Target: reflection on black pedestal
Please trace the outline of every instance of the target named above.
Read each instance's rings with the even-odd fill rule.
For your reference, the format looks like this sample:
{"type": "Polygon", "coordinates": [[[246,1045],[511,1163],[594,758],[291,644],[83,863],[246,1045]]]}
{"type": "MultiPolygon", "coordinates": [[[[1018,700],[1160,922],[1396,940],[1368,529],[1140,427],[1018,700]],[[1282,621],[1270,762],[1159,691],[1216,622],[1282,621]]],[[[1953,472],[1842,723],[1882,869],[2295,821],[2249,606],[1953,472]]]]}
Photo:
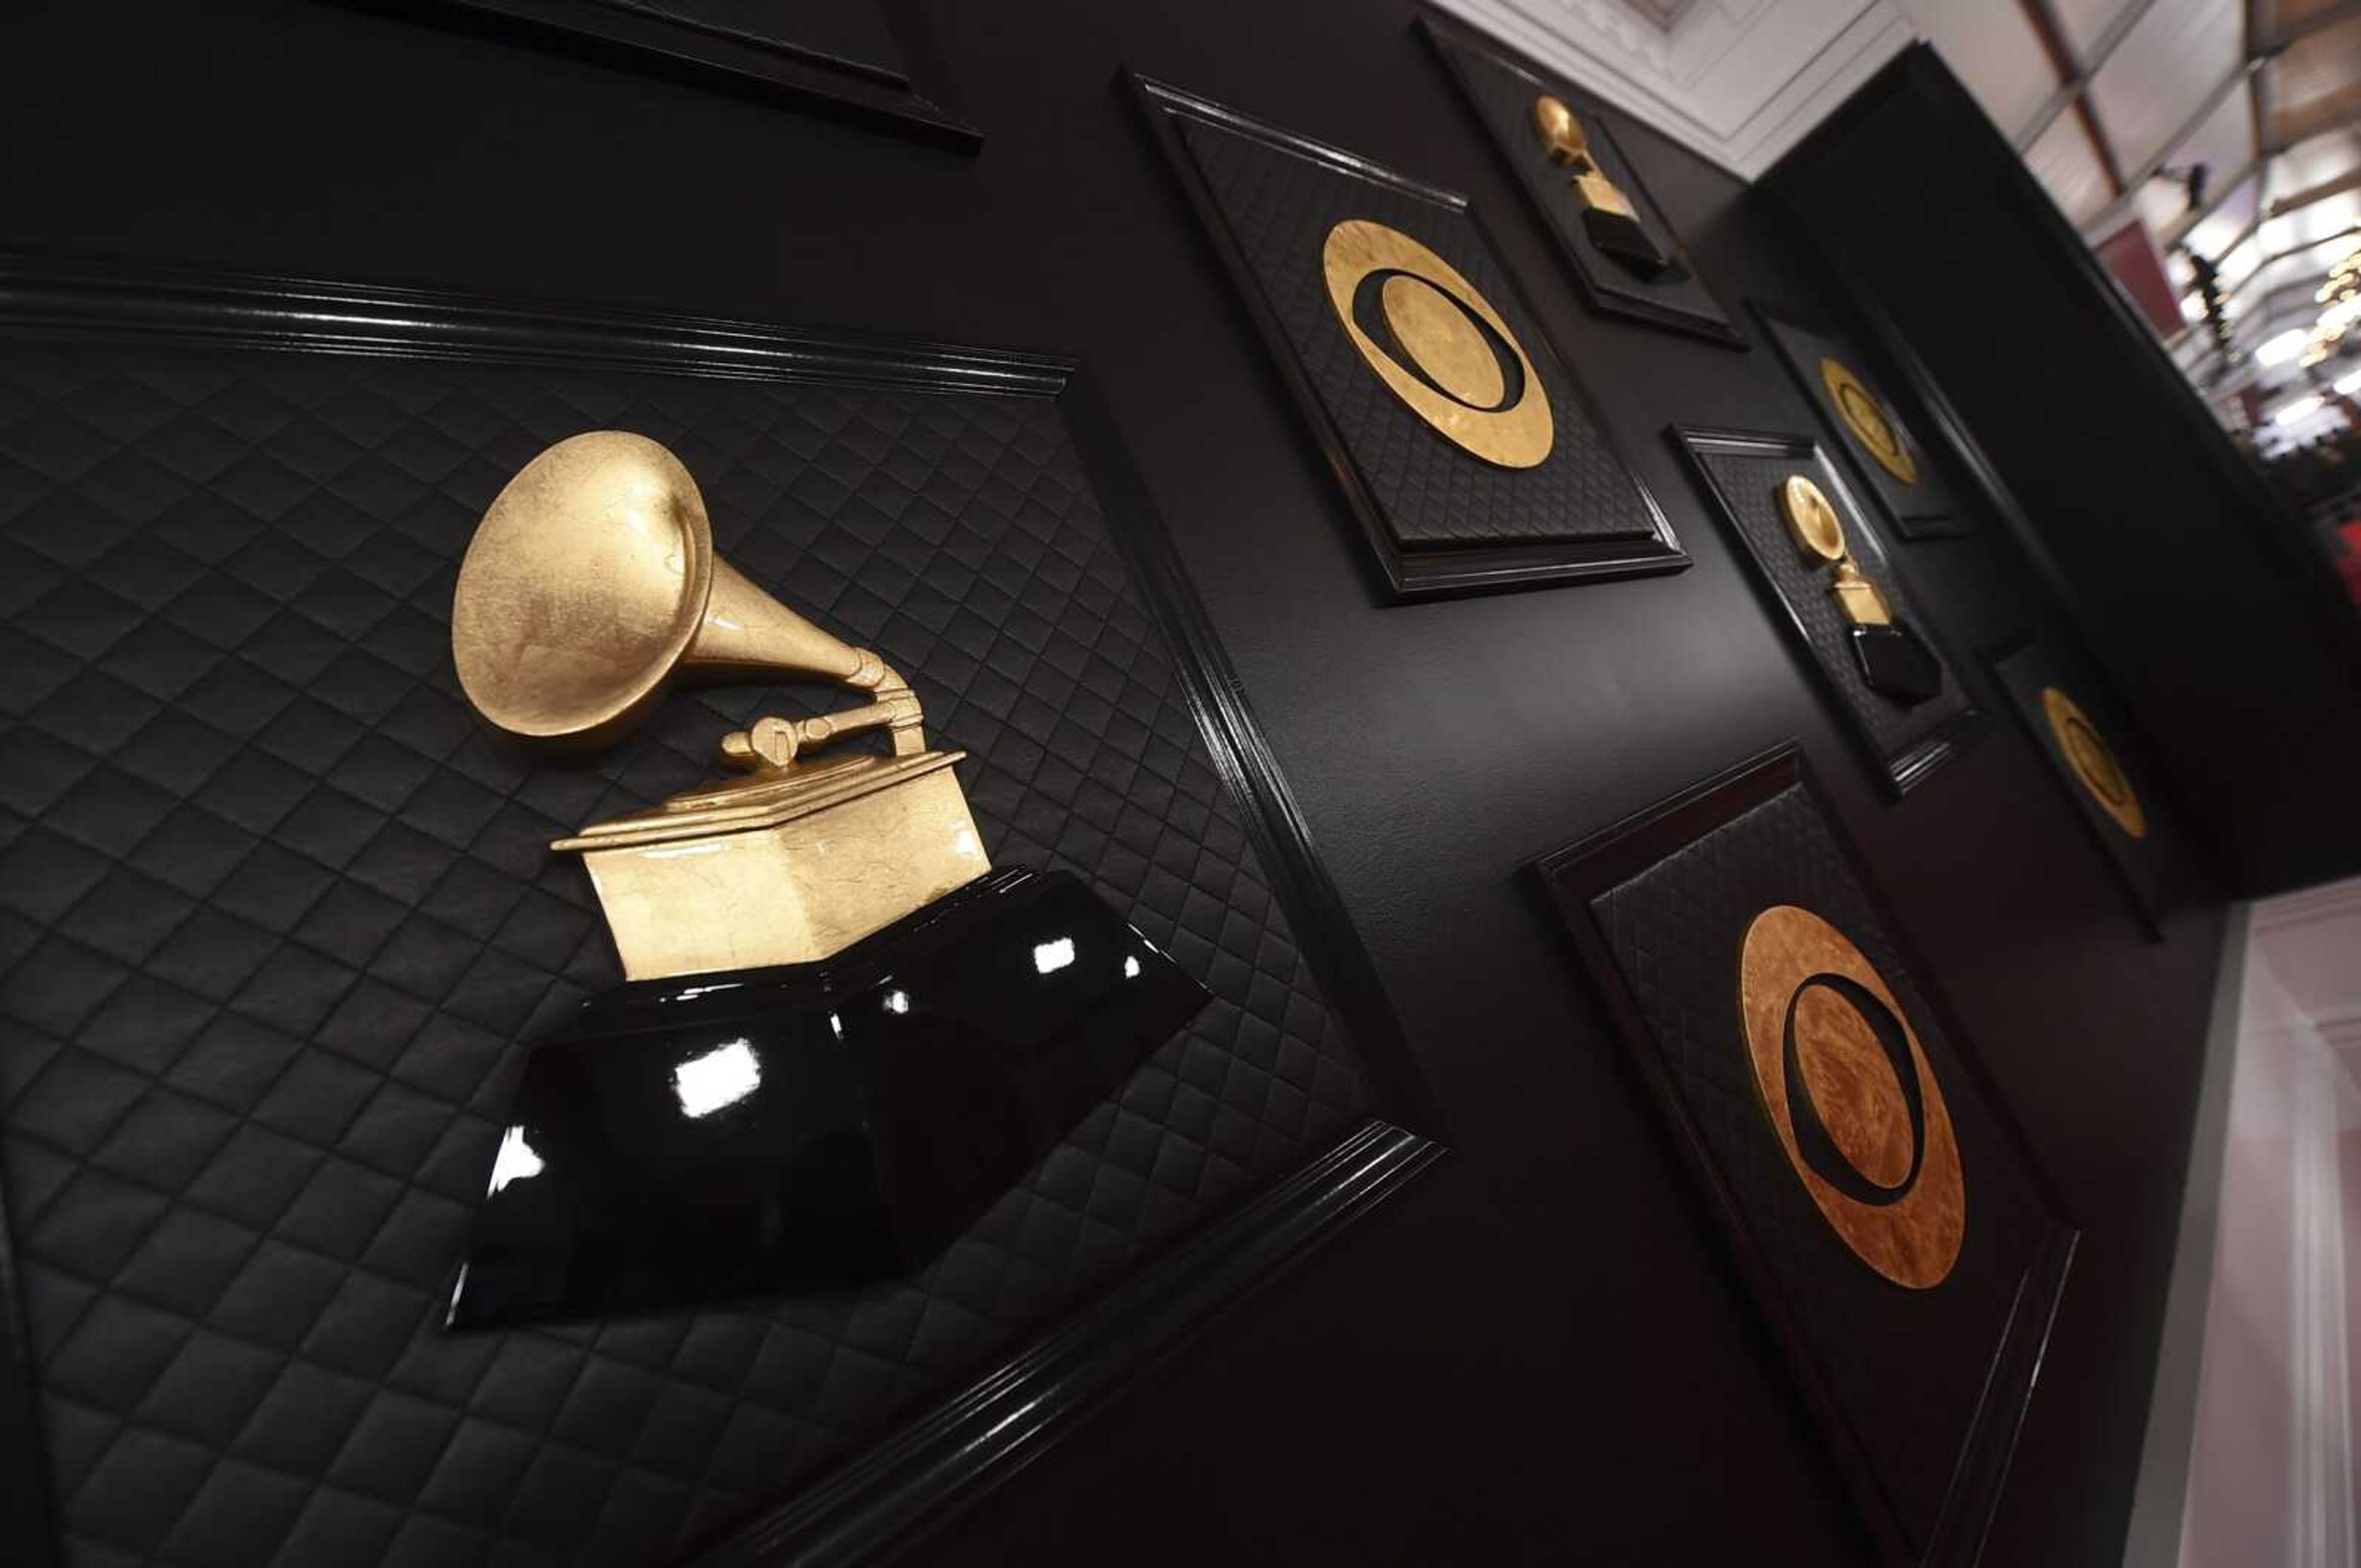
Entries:
{"type": "Polygon", "coordinates": [[[1207,992],[1069,873],[992,873],[823,963],[695,975],[623,985],[586,1002],[573,1027],[531,1053],[446,1320],[454,1329],[760,1294],[796,1280],[845,1279],[910,1272],[933,1257],[1203,1004],[1207,992]]]}

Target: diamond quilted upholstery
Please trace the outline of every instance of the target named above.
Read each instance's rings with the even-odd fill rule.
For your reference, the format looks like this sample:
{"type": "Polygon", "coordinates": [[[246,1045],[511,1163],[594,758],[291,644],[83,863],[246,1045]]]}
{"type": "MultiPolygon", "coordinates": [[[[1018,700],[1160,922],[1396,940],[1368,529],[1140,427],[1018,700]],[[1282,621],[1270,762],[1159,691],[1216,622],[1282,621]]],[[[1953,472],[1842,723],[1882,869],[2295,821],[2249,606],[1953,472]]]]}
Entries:
{"type": "Polygon", "coordinates": [[[1596,101],[1562,82],[1544,82],[1481,48],[1471,48],[1438,32],[1436,39],[1497,148],[1509,161],[1542,218],[1572,258],[1583,280],[1609,309],[1622,302],[1650,315],[1672,313],[1730,330],[1726,313],[1690,263],[1688,274],[1678,281],[1644,282],[1591,242],[1582,218],[1583,209],[1567,190],[1567,175],[1547,161],[1534,132],[1531,108],[1536,97],[1545,92],[1558,96],[1581,116],[1595,160],[1632,203],[1652,238],[1668,253],[1686,258],[1683,241],[1643,186],[1615,138],[1612,115],[1601,110],[1596,101]]]}
{"type": "Polygon", "coordinates": [[[651,1563],[712,1536],[990,1363],[1090,1288],[1358,1121],[1364,1094],[1352,1054],[1305,970],[1050,402],[597,370],[29,339],[0,344],[0,703],[8,719],[0,762],[0,1144],[60,1532],[74,1563],[651,1563]],[[546,442],[591,427],[628,427],[674,445],[704,487],[720,549],[752,578],[914,677],[936,735],[972,752],[961,773],[996,861],[1073,869],[1212,989],[1216,1000],[926,1273],[901,1284],[560,1329],[446,1338],[435,1324],[527,1038],[618,972],[584,875],[546,841],[704,779],[718,735],[785,696],[741,689],[677,696],[634,739],[583,765],[539,765],[499,747],[457,695],[445,619],[456,563],[483,505],[546,442]]]}
{"type": "Polygon", "coordinates": [[[1692,453],[1711,477],[1724,503],[1723,512],[1775,593],[1792,612],[1817,663],[1879,758],[1891,762],[1959,718],[1972,704],[1946,660],[1940,692],[1934,699],[1912,706],[1872,690],[1862,678],[1848,641],[1850,625],[1828,587],[1830,570],[1802,556],[1782,520],[1778,499],[1779,485],[1792,473],[1806,472],[1820,486],[1841,519],[1855,561],[1883,593],[1896,621],[1909,625],[1944,662],[1941,640],[1894,569],[1875,525],[1854,505],[1822,449],[1815,448],[1810,460],[1691,445],[1692,453]]]}
{"type": "Polygon", "coordinates": [[[1182,137],[1396,542],[1408,548],[1650,535],[1656,523],[1633,481],[1468,213],[1191,117],[1182,117],[1182,137]],[[1367,365],[1334,316],[1321,262],[1325,237],[1335,224],[1352,217],[1375,221],[1407,234],[1441,256],[1492,302],[1532,362],[1550,402],[1556,437],[1549,458],[1533,469],[1508,470],[1472,457],[1408,411],[1367,365]]]}
{"type": "Polygon", "coordinates": [[[1792,785],[1593,900],[1590,905],[1684,1109],[1768,1264],[1775,1291],[1797,1321],[1809,1357],[1908,1536],[1920,1544],[1929,1538],[2023,1282],[2051,1225],[2037,1191],[1899,956],[1827,820],[1802,785],[1792,785]],[[1930,1290],[1909,1290],[1887,1282],[1859,1261],[1824,1222],[1780,1150],[1749,1068],[1738,998],[1739,956],[1746,927],[1763,908],[1795,903],[1820,914],[1850,937],[1889,983],[1926,1051],[1952,1114],[1965,1171],[1968,1225],[1961,1254],[1950,1276],[1930,1290]]]}

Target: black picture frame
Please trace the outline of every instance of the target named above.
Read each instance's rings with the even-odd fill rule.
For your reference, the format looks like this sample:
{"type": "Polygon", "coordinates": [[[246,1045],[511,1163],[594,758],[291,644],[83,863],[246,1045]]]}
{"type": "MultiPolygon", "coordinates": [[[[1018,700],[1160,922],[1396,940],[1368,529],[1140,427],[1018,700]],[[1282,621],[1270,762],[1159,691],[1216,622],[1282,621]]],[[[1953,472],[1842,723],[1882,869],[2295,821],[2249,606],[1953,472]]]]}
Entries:
{"type": "MultiPolygon", "coordinates": [[[[1881,897],[1797,746],[1791,741],[1721,773],[1532,863],[1533,878],[1700,1186],[1719,1231],[1885,1563],[1912,1568],[1964,1568],[1977,1560],[2006,1475],[2080,1234],[1881,897]],[[1939,1070],[1955,1123],[1979,1116],[1971,1191],[2008,1182],[2023,1212],[2011,1234],[2018,1244],[1995,1267],[2003,1281],[2023,1262],[2014,1290],[1991,1291],[1983,1317],[2007,1294],[1998,1332],[1978,1344],[1943,1344],[1938,1330],[1949,1319],[1919,1310],[1954,1284],[1912,1291],[1872,1274],[1814,1216],[1781,1231],[1775,1201],[1811,1212],[1784,1161],[1747,1168],[1724,1161],[1749,1136],[1776,1143],[1760,1102],[1697,1099],[1697,1080],[1658,1039],[1600,907],[1620,890],[1664,869],[1703,889],[1729,874],[1723,857],[1768,862],[1784,903],[1838,899],[1861,914],[1848,934],[1879,962],[1939,1070]],[[1879,1358],[1912,1352],[1968,1357],[1974,1409],[1939,1447],[1948,1463],[1938,1508],[1905,1509],[1875,1437],[1894,1423],[1862,1422],[1858,1377],[1880,1375],[1879,1358]],[[1857,1276],[1855,1296],[1888,1317],[1874,1334],[1846,1342],[1843,1356],[1862,1365],[1840,1369],[1805,1319],[1837,1298],[1800,1301],[1787,1286],[1798,1277],[1797,1249],[1818,1245],[1857,1276]],[[1745,1170],[1770,1170],[1797,1190],[1783,1198],[1748,1185],[1745,1170]],[[1747,843],[1747,837],[1781,839],[1808,820],[1811,845],[1747,843]]],[[[1743,1055],[1734,953],[1713,952],[1706,961],[1730,960],[1726,1012],[1701,1024],[1694,1049],[1713,1039],[1743,1055]]],[[[1711,1011],[1709,998],[1683,991],[1679,1005],[1700,1016],[1711,1011]]],[[[1690,906],[1689,920],[1710,924],[1708,895],[1690,906]]],[[[1970,1242],[1975,1241],[1979,1200],[1970,1197],[1970,1242]]]]}
{"type": "Polygon", "coordinates": [[[1667,435],[1683,453],[1729,532],[1736,536],[1773,612],[1791,630],[1873,769],[1896,798],[1919,786],[1982,734],[1987,722],[1961,679],[1942,637],[1921,610],[1880,532],[1820,442],[1799,434],[1675,424],[1667,435]],[[1842,642],[1843,628],[1826,602],[1827,568],[1804,563],[1773,514],[1772,485],[1741,494],[1723,469],[1726,458],[1809,475],[1837,509],[1855,561],[1883,595],[1896,618],[1921,637],[1943,669],[1942,691],[1929,702],[1906,710],[1865,685],[1842,642]]]}
{"type": "Polygon", "coordinates": [[[1150,128],[1326,460],[1338,477],[1382,576],[1383,596],[1392,602],[1675,572],[1691,565],[1669,521],[1598,411],[1596,400],[1555,349],[1466,197],[1134,72],[1127,78],[1150,128]],[[1486,275],[1475,279],[1511,326],[1550,390],[1559,439],[1544,464],[1518,475],[1496,468],[1445,441],[1383,390],[1341,409],[1306,367],[1298,339],[1347,344],[1326,307],[1293,311],[1272,297],[1227,211],[1183,137],[1191,127],[1231,137],[1321,178],[1334,177],[1367,186],[1377,200],[1403,203],[1435,225],[1466,225],[1486,275]],[[1466,542],[1422,541],[1400,512],[1432,505],[1434,493],[1458,483],[1496,487],[1491,504],[1463,504],[1466,542]],[[1548,485],[1551,516],[1583,532],[1538,541],[1499,525],[1501,510],[1533,507],[1538,485],[1548,485]],[[1600,492],[1619,493],[1620,528],[1602,532],[1594,521],[1600,492]],[[1372,447],[1389,443],[1400,469],[1367,460],[1372,447]]]}
{"type": "Polygon", "coordinates": [[[1905,412],[1892,390],[1908,378],[1885,375],[1881,361],[1861,352],[1859,345],[1831,329],[1803,321],[1755,300],[1750,305],[1777,356],[1868,492],[1873,495],[1897,537],[1906,542],[1971,535],[1976,532],[1973,518],[1949,477],[1949,457],[1918,434],[1923,423],[1905,412]],[[1905,484],[1862,447],[1836,405],[1817,367],[1821,357],[1834,358],[1852,371],[1872,394],[1916,468],[1916,481],[1905,484]]]}
{"type": "MultiPolygon", "coordinates": [[[[1435,1107],[1371,961],[1094,376],[1074,357],[669,314],[59,257],[0,254],[0,334],[106,344],[154,341],[208,349],[532,365],[1050,400],[1067,423],[1084,475],[1100,494],[1115,549],[1170,650],[1184,698],[1323,994],[1353,1039],[1377,1110],[1287,1171],[1112,1281],[957,1390],[894,1426],[702,1552],[698,1563],[866,1562],[887,1557],[941,1527],[1060,1441],[1217,1317],[1268,1288],[1411,1184],[1447,1150],[1411,1126],[1433,1127],[1435,1107]]],[[[57,1559],[26,1342],[2,1225],[0,1232],[0,1523],[14,1556],[36,1568],[57,1559]]]]}
{"type": "Polygon", "coordinates": [[[1428,10],[1414,24],[1452,78],[1469,110],[1529,199],[1537,220],[1551,236],[1589,309],[1743,351],[1751,346],[1746,334],[1697,267],[1679,234],[1647,189],[1616,136],[1620,112],[1476,29],[1428,10]],[[1687,278],[1675,284],[1651,284],[1635,277],[1593,244],[1580,220],[1580,211],[1565,197],[1565,177],[1543,156],[1526,118],[1531,99],[1544,93],[1557,97],[1580,115],[1599,168],[1621,188],[1658,247],[1683,263],[1687,278]]]}
{"type": "Polygon", "coordinates": [[[2168,864],[2170,819],[2159,798],[2159,774],[2149,761],[2148,750],[2118,700],[2092,663],[2056,640],[2027,638],[1985,653],[1994,681],[2081,823],[2150,942],[2163,940],[2162,918],[2172,904],[2173,877],[2168,864]],[[2126,779],[2144,819],[2144,836],[2134,839],[2094,796],[2070,762],[2045,708],[2044,689],[2055,687],[2064,693],[2099,731],[2126,779]]]}
{"type": "Polygon", "coordinates": [[[466,26],[478,32],[573,51],[642,71],[729,85],[961,152],[972,153],[982,146],[983,131],[969,120],[917,0],[829,0],[796,10],[800,27],[741,26],[710,14],[719,7],[695,0],[349,0],[432,24],[466,26]]]}

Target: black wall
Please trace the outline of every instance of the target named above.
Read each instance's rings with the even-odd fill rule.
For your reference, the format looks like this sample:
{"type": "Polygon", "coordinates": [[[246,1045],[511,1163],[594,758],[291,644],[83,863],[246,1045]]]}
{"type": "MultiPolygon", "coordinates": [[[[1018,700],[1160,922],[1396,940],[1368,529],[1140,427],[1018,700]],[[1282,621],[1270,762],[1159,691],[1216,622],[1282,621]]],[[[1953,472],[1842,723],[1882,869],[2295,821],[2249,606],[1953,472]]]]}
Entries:
{"type": "MultiPolygon", "coordinates": [[[[1890,804],[1850,745],[1662,436],[1670,421],[1811,431],[1811,416],[1766,345],[1743,354],[1589,314],[1400,3],[931,5],[939,40],[987,143],[970,159],[739,96],[385,16],[300,0],[55,2],[0,23],[0,205],[8,242],[290,273],[566,297],[1078,352],[1094,367],[1277,748],[1416,1048],[1453,1157],[1274,1299],[1202,1339],[1079,1442],[1049,1456],[924,1551],[932,1560],[1856,1562],[1868,1549],[1667,1135],[1542,916],[1524,862],[1784,737],[1799,737],[2085,1234],[1988,1560],[2097,1563],[2118,1551],[2146,1405],[2220,918],[2193,902],[2149,945],[2049,774],[2008,720],[1902,804],[1890,804]],[[1575,373],[1588,379],[1697,563],[1681,576],[1383,609],[1345,503],[1116,79],[1128,65],[1472,194],[1575,373]]],[[[1627,144],[1718,290],[1843,318],[1829,280],[1759,194],[1637,128],[1627,144]]],[[[1902,565],[1956,648],[1990,646],[2043,625],[2046,589],[1997,528],[1975,539],[1901,547],[1902,565]]]]}
{"type": "Polygon", "coordinates": [[[2301,524],[2279,511],[2114,284],[1949,72],[1922,50],[1874,83],[1787,159],[1768,185],[1794,206],[1824,251],[1953,399],[2026,510],[2019,525],[2036,559],[2167,757],[2230,885],[2249,894],[2278,892],[2361,869],[2361,817],[2350,810],[2351,782],[2361,766],[2361,621],[2301,524]]]}

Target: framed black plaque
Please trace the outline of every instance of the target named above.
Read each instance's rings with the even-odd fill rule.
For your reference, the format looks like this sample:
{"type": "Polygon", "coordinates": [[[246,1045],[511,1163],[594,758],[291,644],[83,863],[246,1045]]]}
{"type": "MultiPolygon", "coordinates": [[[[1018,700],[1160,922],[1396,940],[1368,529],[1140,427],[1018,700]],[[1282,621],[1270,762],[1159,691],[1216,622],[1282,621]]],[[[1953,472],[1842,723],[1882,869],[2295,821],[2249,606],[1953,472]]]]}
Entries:
{"type": "Polygon", "coordinates": [[[1879,503],[1899,536],[1906,540],[1960,535],[1973,531],[1969,515],[1947,476],[1945,460],[1921,441],[1890,394],[1895,379],[1883,376],[1858,345],[1826,329],[1792,321],[1755,302],[1752,308],[1782,360],[1879,503]]]}
{"type": "Polygon", "coordinates": [[[1541,330],[1465,198],[1140,76],[1132,78],[1149,123],[1347,494],[1394,599],[1676,571],[1690,564],[1666,519],[1541,330]],[[1433,310],[1479,361],[1466,379],[1412,331],[1404,305],[1433,310]]]}
{"type": "Polygon", "coordinates": [[[2160,916],[2169,905],[2169,875],[2159,837],[2169,831],[2160,821],[2144,751],[2124,711],[2088,661],[2050,641],[2029,641],[1991,657],[1993,674],[2131,902],[2151,939],[2161,940],[2160,916]]]}
{"type": "Polygon", "coordinates": [[[1690,459],[1708,495],[1756,566],[1760,585],[1806,648],[1853,733],[1897,795],[1914,788],[1982,731],[1983,720],[1888,554],[1881,537],[1823,447],[1806,436],[1676,426],[1670,433],[1690,459]],[[1796,474],[1813,480],[1833,507],[1859,571],[1885,600],[1894,623],[1909,630],[1931,656],[1938,673],[1931,697],[1907,701],[1872,685],[1851,644],[1853,629],[1830,588],[1831,575],[1825,564],[1799,551],[1781,513],[1780,488],[1796,474]]]}
{"type": "Polygon", "coordinates": [[[1744,349],[1746,337],[1697,271],[1678,234],[1640,179],[1616,136],[1620,115],[1543,68],[1507,53],[1496,41],[1455,21],[1429,13],[1417,25],[1443,60],[1498,151],[1512,170],[1593,309],[1744,349]],[[1554,161],[1535,128],[1534,104],[1545,95],[1567,105],[1580,123],[1596,169],[1628,200],[1634,218],[1669,267],[1638,269],[1599,243],[1570,183],[1569,170],[1554,161]]]}
{"type": "Polygon", "coordinates": [[[526,33],[542,41],[655,71],[683,71],[727,80],[803,102],[806,105],[967,152],[980,148],[983,133],[965,117],[918,6],[911,0],[800,0],[752,6],[734,0],[399,0],[398,8],[434,20],[470,22],[481,30],[526,33]]]}
{"type": "Polygon", "coordinates": [[[1927,1568],[1974,1563],[2002,1486],[2076,1240],[2020,1135],[1867,882],[1863,869],[1792,744],[1708,781],[1536,864],[1554,907],[1676,1137],[1886,1562],[1927,1568]]]}

